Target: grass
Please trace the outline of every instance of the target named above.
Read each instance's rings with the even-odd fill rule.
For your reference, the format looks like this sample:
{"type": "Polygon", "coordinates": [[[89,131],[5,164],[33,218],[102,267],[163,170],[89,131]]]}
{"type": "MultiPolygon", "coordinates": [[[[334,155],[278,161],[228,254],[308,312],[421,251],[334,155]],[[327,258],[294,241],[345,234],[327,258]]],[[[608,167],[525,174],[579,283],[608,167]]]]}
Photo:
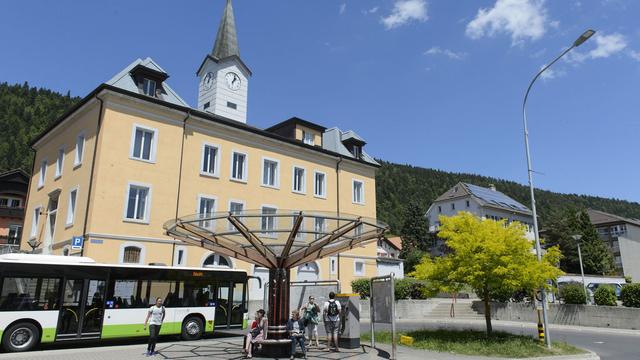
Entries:
{"type": "MultiPolygon", "coordinates": [[[[411,347],[426,350],[459,354],[520,358],[540,356],[565,355],[585,353],[583,350],[563,342],[554,342],[551,350],[541,346],[537,340],[528,336],[515,335],[502,332],[495,332],[488,338],[485,332],[469,330],[456,331],[440,329],[441,330],[421,330],[398,333],[397,337],[404,335],[414,337],[414,342],[411,347]]],[[[375,332],[376,342],[391,343],[391,333],[387,331],[375,332]]],[[[363,333],[361,339],[363,341],[370,341],[370,333],[363,333]]]]}

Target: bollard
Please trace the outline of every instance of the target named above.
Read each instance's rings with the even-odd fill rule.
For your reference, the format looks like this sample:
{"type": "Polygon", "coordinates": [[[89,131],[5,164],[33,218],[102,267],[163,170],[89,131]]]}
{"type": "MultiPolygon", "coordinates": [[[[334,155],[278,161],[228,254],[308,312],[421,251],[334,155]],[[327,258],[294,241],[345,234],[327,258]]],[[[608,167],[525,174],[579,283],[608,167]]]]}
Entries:
{"type": "Polygon", "coordinates": [[[544,328],[543,324],[541,320],[540,309],[537,310],[538,318],[538,334],[540,343],[543,344],[545,343],[545,335],[544,328]]]}

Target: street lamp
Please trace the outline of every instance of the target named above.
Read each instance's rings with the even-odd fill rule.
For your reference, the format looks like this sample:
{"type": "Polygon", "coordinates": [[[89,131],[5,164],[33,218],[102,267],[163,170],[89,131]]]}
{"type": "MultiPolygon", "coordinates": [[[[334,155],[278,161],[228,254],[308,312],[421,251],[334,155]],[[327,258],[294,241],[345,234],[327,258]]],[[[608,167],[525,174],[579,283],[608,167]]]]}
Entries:
{"type": "Polygon", "coordinates": [[[572,238],[576,241],[578,249],[579,261],[582,280],[583,287],[585,295],[585,297],[588,301],[588,296],[585,279],[583,267],[583,265],[581,253],[581,246],[580,248],[581,243],[582,235],[573,235],[572,238]]]}
{"type": "MultiPolygon", "coordinates": [[[[529,145],[527,120],[526,111],[526,105],[529,93],[535,81],[539,78],[541,74],[571,50],[587,41],[596,31],[589,29],[583,33],[580,37],[576,39],[570,47],[565,50],[551,62],[542,68],[535,76],[530,83],[525,94],[522,109],[523,114],[524,134],[528,172],[528,180],[530,191],[533,221],[536,252],[538,261],[542,261],[540,242],[538,231],[538,225],[533,180],[533,175],[530,152],[529,145]]],[[[540,290],[542,295],[543,322],[545,339],[547,347],[551,348],[551,340],[549,335],[546,296],[546,292],[544,288],[540,290]]]]}

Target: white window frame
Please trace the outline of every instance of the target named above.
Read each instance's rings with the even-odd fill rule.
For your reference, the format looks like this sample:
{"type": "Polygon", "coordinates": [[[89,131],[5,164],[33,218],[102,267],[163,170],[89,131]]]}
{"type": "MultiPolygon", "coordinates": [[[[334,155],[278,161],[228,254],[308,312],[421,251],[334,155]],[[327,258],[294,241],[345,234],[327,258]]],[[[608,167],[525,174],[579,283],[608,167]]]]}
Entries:
{"type": "Polygon", "coordinates": [[[322,171],[314,170],[314,175],[313,179],[314,185],[313,184],[314,190],[314,197],[324,199],[328,198],[327,197],[327,175],[326,173],[322,171]],[[317,183],[316,178],[317,174],[319,174],[323,175],[324,180],[322,186],[322,194],[318,194],[317,183]]]}
{"type": "Polygon", "coordinates": [[[327,229],[327,219],[323,217],[314,217],[313,231],[314,235],[314,240],[316,240],[326,235],[325,233],[327,229]],[[318,219],[322,219],[323,221],[322,225],[322,229],[319,229],[322,234],[318,234],[317,223],[318,219]]]}
{"type": "Polygon", "coordinates": [[[188,249],[187,246],[181,245],[176,245],[175,248],[173,264],[174,264],[174,267],[186,267],[188,263],[187,258],[188,253],[188,249]],[[179,256],[178,258],[179,251],[183,251],[183,264],[178,264],[179,256]]]}
{"type": "Polygon", "coordinates": [[[155,163],[156,159],[157,146],[158,138],[158,130],[141,124],[134,123],[132,127],[131,138],[130,152],[129,157],[132,160],[140,161],[150,163],[155,163]],[[145,159],[141,156],[143,156],[144,143],[141,143],[142,148],[140,150],[140,157],[134,157],[135,145],[135,139],[136,133],[138,129],[145,131],[152,132],[152,138],[149,159],[145,159]]]}
{"type": "Polygon", "coordinates": [[[360,259],[354,259],[354,276],[365,276],[366,271],[365,267],[366,265],[364,260],[360,259]],[[357,270],[358,266],[356,265],[361,264],[362,264],[362,271],[360,272],[357,270]]]}
{"type": "Polygon", "coordinates": [[[208,177],[219,178],[220,161],[221,153],[220,147],[219,145],[207,142],[204,142],[202,145],[201,157],[199,166],[200,170],[200,175],[206,176],[208,177]],[[204,171],[202,167],[204,165],[205,155],[205,151],[207,147],[216,148],[216,157],[213,165],[214,167],[213,172],[204,171]]]}
{"type": "Polygon", "coordinates": [[[146,250],[145,245],[140,242],[125,242],[120,245],[119,253],[119,257],[118,260],[120,264],[145,264],[145,260],[146,250]],[[140,249],[140,255],[139,262],[137,263],[125,263],[124,260],[124,252],[126,247],[136,247],[140,249]]]}
{"type": "Polygon", "coordinates": [[[32,222],[31,226],[30,239],[35,239],[37,235],[39,223],[40,214],[42,210],[43,206],[39,205],[35,207],[35,208],[32,215],[32,222]]]}
{"type": "Polygon", "coordinates": [[[231,154],[230,163],[230,175],[229,179],[236,182],[247,183],[248,179],[248,161],[249,157],[247,153],[240,151],[236,150],[232,150],[231,154]],[[243,169],[243,178],[235,178],[233,173],[234,157],[235,154],[239,154],[244,156],[243,169]]]}
{"type": "MultiPolygon", "coordinates": [[[[275,210],[276,214],[278,210],[277,206],[268,204],[262,204],[260,208],[262,217],[261,215],[260,221],[261,223],[260,232],[264,237],[271,238],[277,238],[278,234],[277,232],[270,232],[267,230],[262,229],[262,221],[264,218],[264,208],[267,208],[275,210]]],[[[271,230],[277,230],[278,228],[278,217],[274,216],[273,219],[273,229],[271,230]]]]}
{"type": "Polygon", "coordinates": [[[142,89],[144,94],[148,96],[155,97],[156,97],[157,85],[157,81],[149,78],[144,77],[143,80],[142,89]],[[153,90],[150,94],[147,90],[147,85],[148,83],[150,90],[149,88],[150,91],[152,86],[153,90]]]}
{"type": "Polygon", "coordinates": [[[306,179],[307,175],[306,168],[301,166],[295,165],[293,165],[292,170],[292,191],[293,193],[302,194],[306,194],[306,179]],[[301,190],[297,190],[295,189],[296,181],[296,169],[304,171],[303,172],[301,190]]]}
{"type": "Polygon", "coordinates": [[[268,157],[262,157],[261,166],[261,186],[276,189],[280,189],[280,161],[276,159],[268,157]],[[276,164],[275,174],[274,175],[274,183],[273,185],[264,183],[265,168],[265,164],[267,161],[272,162],[276,164]]]}
{"type": "Polygon", "coordinates": [[[330,257],[329,258],[329,265],[330,275],[336,275],[338,271],[338,266],[339,266],[338,262],[338,258],[336,256],[332,256],[330,257]],[[335,267],[334,269],[333,265],[335,261],[335,267]]]}
{"type": "Polygon", "coordinates": [[[152,197],[152,185],[144,183],[130,181],[127,184],[126,190],[125,192],[123,220],[125,222],[137,223],[142,224],[149,224],[150,222],[151,203],[152,197]],[[145,207],[144,218],[139,220],[140,219],[133,219],[127,218],[129,194],[132,186],[139,187],[144,187],[148,189],[147,202],[146,200],[145,207]]]}
{"type": "Polygon", "coordinates": [[[74,164],[74,168],[75,168],[81,165],[83,161],[85,152],[86,136],[84,132],[84,131],[79,133],[76,137],[75,152],[74,164]],[[80,144],[79,140],[82,139],[81,143],[80,144]]]}
{"type": "Polygon", "coordinates": [[[58,149],[58,152],[56,162],[56,168],[54,180],[58,179],[62,176],[63,172],[65,153],[65,147],[63,146],[58,149]]]}
{"type": "MultiPolygon", "coordinates": [[[[232,211],[231,206],[232,203],[238,204],[242,204],[242,211],[245,211],[246,209],[246,202],[242,200],[233,199],[229,199],[227,208],[230,213],[232,211]]],[[[230,222],[228,220],[228,230],[233,231],[231,230],[236,230],[234,225],[230,222]]]]}
{"type": "Polygon", "coordinates": [[[365,203],[365,184],[363,180],[357,179],[353,178],[355,179],[352,179],[352,203],[360,205],[364,205],[365,203]],[[356,201],[355,190],[355,184],[360,182],[361,186],[361,192],[360,197],[361,197],[360,201],[356,201]]]}
{"type": "Polygon", "coordinates": [[[315,135],[313,132],[309,132],[305,130],[302,130],[302,141],[304,144],[311,145],[315,145],[315,135]],[[308,139],[306,135],[310,135],[310,137],[308,139]]]}
{"type": "Polygon", "coordinates": [[[75,186],[75,187],[70,189],[68,198],[67,199],[67,211],[65,225],[66,228],[73,226],[75,219],[76,210],[78,201],[79,186],[75,186]],[[75,191],[75,197],[73,205],[73,210],[71,207],[71,196],[75,191]]]}
{"type": "MultiPolygon", "coordinates": [[[[200,214],[200,207],[202,199],[213,200],[213,203],[212,214],[216,212],[217,211],[218,201],[218,197],[213,195],[207,194],[198,194],[197,196],[196,209],[196,214],[200,214]]],[[[210,224],[208,228],[206,228],[210,230],[215,229],[215,220],[209,220],[210,224]]]]}
{"type": "Polygon", "coordinates": [[[48,161],[45,157],[40,163],[40,167],[38,183],[38,189],[40,189],[45,186],[46,178],[46,174],[48,165],[48,161]]]}

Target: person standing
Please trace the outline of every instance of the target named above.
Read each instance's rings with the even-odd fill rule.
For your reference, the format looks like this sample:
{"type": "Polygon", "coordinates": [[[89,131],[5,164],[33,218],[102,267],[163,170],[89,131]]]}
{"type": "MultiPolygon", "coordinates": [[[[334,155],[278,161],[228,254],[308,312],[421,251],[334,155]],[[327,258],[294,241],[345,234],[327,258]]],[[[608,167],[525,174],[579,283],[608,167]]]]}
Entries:
{"type": "Polygon", "coordinates": [[[309,296],[309,302],[299,311],[302,313],[306,328],[308,329],[309,339],[309,346],[311,346],[313,342],[313,338],[315,338],[316,347],[320,347],[319,343],[318,328],[319,321],[320,309],[319,305],[315,301],[314,296],[309,296]]]}
{"type": "Polygon", "coordinates": [[[338,339],[339,325],[340,317],[341,305],[335,298],[336,294],[334,292],[330,292],[328,301],[324,303],[323,310],[323,316],[325,325],[325,329],[327,334],[327,349],[330,350],[332,341],[336,352],[339,352],[338,339]]]}
{"type": "Polygon", "coordinates": [[[299,343],[305,359],[306,359],[305,341],[304,334],[305,328],[304,321],[300,317],[298,309],[291,312],[291,317],[288,321],[286,326],[291,342],[291,354],[290,359],[293,360],[295,356],[296,348],[297,344],[299,343]]]}
{"type": "Polygon", "coordinates": [[[146,318],[144,324],[144,329],[146,329],[149,323],[149,333],[150,333],[146,355],[149,356],[157,354],[155,348],[160,330],[162,324],[165,317],[165,309],[163,305],[163,298],[157,297],[155,305],[151,306],[149,310],[146,318]]]}

